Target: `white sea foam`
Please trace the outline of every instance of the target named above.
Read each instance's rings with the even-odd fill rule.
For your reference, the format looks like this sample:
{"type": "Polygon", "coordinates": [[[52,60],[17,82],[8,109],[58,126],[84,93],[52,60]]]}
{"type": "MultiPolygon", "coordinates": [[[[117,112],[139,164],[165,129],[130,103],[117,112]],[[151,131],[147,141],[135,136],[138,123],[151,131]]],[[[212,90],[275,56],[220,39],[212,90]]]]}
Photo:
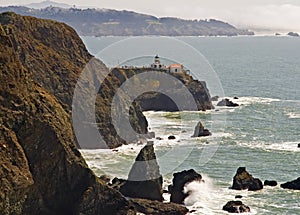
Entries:
{"type": "Polygon", "coordinates": [[[272,98],[256,97],[239,97],[238,99],[228,98],[231,100],[236,103],[240,105],[248,105],[252,104],[261,103],[269,104],[273,102],[278,102],[281,100],[279,99],[272,98]]]}
{"type": "Polygon", "coordinates": [[[290,112],[285,114],[289,117],[287,118],[294,119],[300,119],[300,113],[290,112]]]}
{"type": "MultiPolygon", "coordinates": [[[[238,191],[231,190],[227,188],[223,188],[217,187],[212,179],[206,175],[202,175],[204,182],[194,181],[189,183],[184,186],[184,192],[190,194],[184,201],[185,205],[191,210],[195,210],[194,214],[203,214],[207,215],[224,214],[228,213],[222,210],[222,206],[226,204],[227,201],[233,200],[234,195],[241,194],[245,197],[247,195],[247,191],[238,191]]],[[[251,210],[251,213],[244,213],[247,214],[256,214],[255,210],[251,210]]]]}
{"type": "Polygon", "coordinates": [[[242,142],[238,144],[242,146],[247,146],[247,147],[256,149],[258,148],[266,150],[287,151],[295,152],[300,151],[300,149],[297,147],[299,142],[287,142],[269,143],[256,141],[254,142],[242,142]]]}

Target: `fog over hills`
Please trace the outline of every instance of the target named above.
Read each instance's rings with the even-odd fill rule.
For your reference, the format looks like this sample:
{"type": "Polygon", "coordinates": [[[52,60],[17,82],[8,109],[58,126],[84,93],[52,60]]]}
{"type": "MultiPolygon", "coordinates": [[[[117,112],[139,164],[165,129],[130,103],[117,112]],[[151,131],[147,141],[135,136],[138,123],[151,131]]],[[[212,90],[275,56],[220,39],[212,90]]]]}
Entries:
{"type": "MultiPolygon", "coordinates": [[[[122,11],[107,9],[80,9],[72,7],[68,8],[50,6],[42,9],[36,9],[23,6],[10,6],[6,7],[1,7],[0,12],[11,11],[23,15],[31,16],[55,20],[64,22],[75,28],[80,35],[89,36],[134,36],[151,35],[174,36],[226,36],[249,35],[253,35],[254,33],[247,30],[239,29],[228,23],[213,19],[197,20],[188,20],[171,17],[165,17],[159,18],[154,16],[123,10],[122,11]]],[[[50,2],[44,2],[45,4],[50,2]]]]}

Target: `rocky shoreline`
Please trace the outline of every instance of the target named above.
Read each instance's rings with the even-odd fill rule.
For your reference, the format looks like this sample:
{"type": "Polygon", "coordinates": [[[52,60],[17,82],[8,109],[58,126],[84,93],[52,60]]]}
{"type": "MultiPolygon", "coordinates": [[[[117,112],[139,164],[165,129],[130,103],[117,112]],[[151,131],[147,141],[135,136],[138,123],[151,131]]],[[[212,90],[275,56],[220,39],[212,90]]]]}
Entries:
{"type": "MultiPolygon", "coordinates": [[[[192,169],[179,172],[173,174],[173,180],[169,187],[168,191],[171,196],[171,202],[165,203],[163,197],[163,179],[161,175],[152,143],[148,143],[139,153],[127,179],[115,179],[111,181],[106,177],[98,177],[89,169],[78,148],[71,122],[72,94],[77,80],[83,68],[92,58],[77,34],[73,29],[62,23],[30,17],[25,17],[12,13],[2,13],[0,17],[0,116],[0,176],[1,180],[0,199],[0,214],[6,215],[11,214],[75,214],[88,215],[99,214],[130,215],[139,212],[146,214],[188,214],[188,210],[183,204],[189,193],[183,193],[183,187],[189,183],[194,182],[205,183],[201,175],[192,169]]],[[[109,110],[113,94],[129,75],[112,72],[106,79],[96,101],[96,113],[99,129],[104,135],[105,142],[109,143],[108,148],[115,148],[127,143],[117,133],[112,124],[109,110]]],[[[264,185],[277,186],[277,181],[265,181],[263,186],[262,181],[248,173],[245,167],[239,167],[233,179],[232,189],[241,190],[257,191],[263,189],[264,185]]],[[[148,123],[141,110],[148,108],[143,102],[148,101],[143,98],[132,105],[131,110],[131,124],[138,133],[143,134],[148,133],[148,123]]],[[[202,110],[212,108],[210,95],[201,93],[207,88],[204,84],[187,76],[180,79],[184,81],[189,80],[188,85],[198,83],[197,87],[191,87],[198,99],[198,110],[202,110]]],[[[251,209],[240,201],[231,201],[224,205],[223,209],[230,212],[247,212],[251,209]]],[[[300,190],[300,178],[280,185],[282,188],[300,190]]],[[[199,121],[195,129],[194,137],[205,136],[210,134],[199,121]]],[[[107,71],[106,66],[100,61],[94,61],[95,65],[102,71],[107,71]]],[[[93,143],[92,139],[87,135],[84,141],[93,143]]],[[[156,97],[152,95],[155,101],[161,98],[156,97]]],[[[86,83],[89,87],[94,83],[86,83]]]]}
{"type": "MultiPolygon", "coordinates": [[[[5,214],[123,214],[136,214],[134,204],[127,200],[121,193],[107,185],[90,170],[77,148],[78,146],[71,123],[72,96],[77,79],[87,63],[93,58],[86,49],[83,43],[75,31],[67,25],[53,21],[21,16],[14,13],[1,13],[0,18],[0,66],[1,70],[0,79],[1,83],[0,90],[0,113],[1,117],[0,128],[1,168],[0,213],[5,214]]],[[[99,121],[98,128],[109,148],[114,148],[127,143],[117,135],[111,121],[110,112],[110,104],[115,91],[125,78],[112,73],[106,77],[96,100],[96,117],[99,121]]],[[[140,107],[137,103],[132,103],[130,123],[139,134],[146,134],[148,125],[140,107]]],[[[108,72],[105,66],[100,60],[93,60],[93,66],[103,73],[108,72]]],[[[97,148],[102,145],[93,145],[93,140],[88,134],[84,140],[90,146],[97,148]]],[[[78,107],[83,109],[90,101],[86,100],[78,107]]],[[[86,82],[88,88],[94,84],[86,82]]],[[[137,201],[135,205],[142,205],[141,201],[137,201]]],[[[88,124],[84,126],[92,126],[88,124]]]]}

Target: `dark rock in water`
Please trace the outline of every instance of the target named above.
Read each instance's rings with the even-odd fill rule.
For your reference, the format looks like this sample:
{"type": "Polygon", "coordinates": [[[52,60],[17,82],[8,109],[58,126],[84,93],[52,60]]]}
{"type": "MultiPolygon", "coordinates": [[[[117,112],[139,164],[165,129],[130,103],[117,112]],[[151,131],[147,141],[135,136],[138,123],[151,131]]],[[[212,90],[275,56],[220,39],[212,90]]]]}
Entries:
{"type": "Polygon", "coordinates": [[[168,137],[168,140],[172,140],[176,139],[176,137],[172,135],[168,137]]]}
{"type": "Polygon", "coordinates": [[[153,145],[148,143],[140,152],[137,157],[136,160],[131,169],[128,176],[128,180],[124,181],[126,182],[120,186],[119,191],[125,196],[133,198],[141,198],[145,199],[163,201],[162,192],[163,194],[162,187],[162,177],[160,174],[158,163],[157,163],[153,145]]]}
{"type": "Polygon", "coordinates": [[[204,129],[204,127],[200,121],[199,121],[197,125],[195,127],[194,133],[192,137],[197,137],[210,136],[211,134],[209,130],[208,129],[204,129]]]}
{"type": "Polygon", "coordinates": [[[156,137],[157,140],[162,140],[164,139],[160,137],[156,137]]]}
{"type": "Polygon", "coordinates": [[[300,177],[295,180],[290,182],[286,182],[286,183],[280,185],[281,187],[285,189],[300,190],[300,177]]]}
{"type": "Polygon", "coordinates": [[[233,99],[238,100],[236,99],[240,99],[237,97],[233,97],[233,99]]]}
{"type": "Polygon", "coordinates": [[[144,199],[131,199],[131,201],[133,204],[133,205],[138,212],[149,215],[184,215],[188,213],[189,211],[187,208],[181,205],[175,203],[169,202],[171,203],[164,203],[157,201],[152,201],[144,199]]]}
{"type": "Polygon", "coordinates": [[[229,201],[229,203],[228,201],[224,207],[223,205],[223,210],[228,212],[231,213],[241,213],[250,212],[250,208],[244,204],[240,201],[229,201]]]}
{"type": "Polygon", "coordinates": [[[300,148],[300,142],[298,145],[298,148],[300,148]]]}
{"type": "Polygon", "coordinates": [[[241,195],[236,195],[235,197],[236,199],[240,199],[244,197],[241,195]]]}
{"type": "Polygon", "coordinates": [[[213,96],[211,99],[211,101],[218,101],[219,97],[220,96],[213,96]]]}
{"type": "Polygon", "coordinates": [[[227,98],[224,99],[219,102],[218,102],[217,106],[221,106],[234,107],[238,107],[239,105],[238,104],[231,101],[227,98]]]}
{"type": "Polygon", "coordinates": [[[290,32],[286,35],[294,37],[299,37],[300,35],[298,33],[292,32],[290,32]]]}
{"type": "Polygon", "coordinates": [[[277,186],[278,182],[277,184],[277,181],[273,180],[265,180],[264,182],[264,186],[277,186]]]}
{"type": "Polygon", "coordinates": [[[278,33],[275,33],[275,36],[280,36],[282,34],[278,33]]]}
{"type": "Polygon", "coordinates": [[[188,195],[188,194],[183,193],[184,185],[193,181],[200,181],[202,180],[202,176],[194,170],[192,169],[189,170],[185,170],[181,172],[175,173],[173,175],[173,184],[168,186],[169,193],[171,194],[170,201],[175,203],[182,204],[183,204],[184,200],[188,195]]]}
{"type": "Polygon", "coordinates": [[[164,189],[163,192],[164,193],[169,193],[169,191],[164,189]]]}
{"type": "Polygon", "coordinates": [[[234,175],[232,189],[239,190],[243,190],[247,189],[250,191],[254,191],[258,190],[263,189],[263,185],[260,179],[256,178],[255,178],[250,174],[247,172],[245,167],[239,167],[237,171],[235,177],[234,175]]]}

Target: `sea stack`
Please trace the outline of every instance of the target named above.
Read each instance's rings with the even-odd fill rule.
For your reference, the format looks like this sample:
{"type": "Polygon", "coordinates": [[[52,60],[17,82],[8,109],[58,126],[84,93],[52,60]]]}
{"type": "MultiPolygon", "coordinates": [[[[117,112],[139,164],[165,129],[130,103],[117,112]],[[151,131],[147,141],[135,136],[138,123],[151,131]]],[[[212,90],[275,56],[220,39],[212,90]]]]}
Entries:
{"type": "Polygon", "coordinates": [[[156,160],[156,156],[154,151],[153,142],[148,142],[146,146],[142,148],[135,161],[129,173],[128,178],[125,183],[120,186],[119,191],[125,196],[133,198],[140,198],[152,200],[163,201],[162,192],[163,194],[162,185],[163,180],[159,170],[159,166],[156,160]]]}
{"type": "Polygon", "coordinates": [[[247,189],[250,191],[254,191],[258,190],[263,189],[263,185],[260,179],[256,178],[255,178],[250,174],[247,172],[245,167],[239,167],[237,170],[236,174],[233,179],[233,182],[232,189],[239,190],[243,190],[247,189]]]}

